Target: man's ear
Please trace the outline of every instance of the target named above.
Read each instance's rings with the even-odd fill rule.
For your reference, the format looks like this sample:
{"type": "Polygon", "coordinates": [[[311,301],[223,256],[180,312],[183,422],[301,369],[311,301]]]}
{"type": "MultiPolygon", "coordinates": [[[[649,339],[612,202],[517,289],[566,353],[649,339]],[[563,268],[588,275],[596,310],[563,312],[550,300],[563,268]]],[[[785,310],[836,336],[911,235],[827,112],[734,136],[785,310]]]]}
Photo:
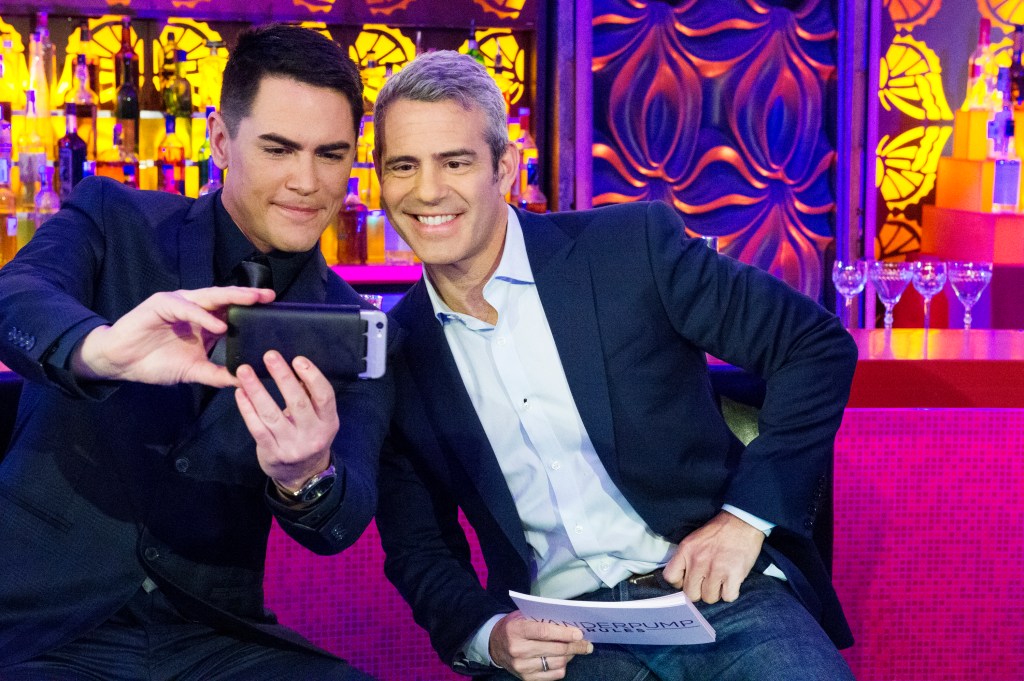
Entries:
{"type": "Polygon", "coordinates": [[[502,196],[508,194],[512,186],[513,181],[519,181],[520,175],[520,163],[518,146],[514,142],[509,142],[506,147],[504,152],[499,159],[497,172],[499,189],[502,196]]]}
{"type": "Polygon", "coordinates": [[[381,179],[382,169],[380,156],[378,152],[379,146],[375,145],[372,152],[372,155],[374,170],[377,176],[378,182],[379,183],[381,179]]]}
{"type": "Polygon", "coordinates": [[[209,127],[210,149],[211,155],[216,165],[220,168],[226,170],[230,162],[229,145],[230,137],[227,125],[220,111],[213,111],[207,119],[207,126],[209,127]]]}

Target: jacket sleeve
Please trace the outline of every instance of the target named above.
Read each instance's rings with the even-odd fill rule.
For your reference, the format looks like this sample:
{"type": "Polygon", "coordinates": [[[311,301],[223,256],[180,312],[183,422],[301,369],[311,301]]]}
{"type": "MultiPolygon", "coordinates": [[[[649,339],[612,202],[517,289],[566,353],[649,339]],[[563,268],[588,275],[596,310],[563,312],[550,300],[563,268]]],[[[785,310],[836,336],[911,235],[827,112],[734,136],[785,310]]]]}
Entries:
{"type": "Polygon", "coordinates": [[[85,180],[76,190],[70,202],[42,226],[12,261],[0,269],[0,361],[27,380],[55,384],[71,395],[87,396],[71,374],[47,361],[57,346],[72,347],[93,329],[109,322],[90,309],[95,293],[95,284],[102,265],[105,243],[101,218],[104,208],[104,183],[85,180]]]}
{"type": "Polygon", "coordinates": [[[379,379],[335,382],[335,394],[340,426],[332,446],[332,457],[338,477],[330,493],[307,510],[298,513],[276,499],[271,483],[268,479],[267,502],[283,530],[302,545],[321,555],[338,553],[355,542],[369,524],[377,505],[377,481],[379,454],[391,414],[394,392],[390,373],[379,379]]]}
{"type": "Polygon", "coordinates": [[[835,435],[840,425],[857,359],[856,345],[836,317],[774,276],[709,250],[701,240],[687,238],[678,214],[665,204],[653,203],[648,208],[646,225],[649,257],[662,304],[678,333],[715,357],[758,374],[767,382],[766,396],[759,417],[759,435],[746,448],[728,484],[723,501],[802,536],[810,535],[820,482],[829,469],[835,435]],[[687,313],[695,308],[702,314],[687,313]]]}

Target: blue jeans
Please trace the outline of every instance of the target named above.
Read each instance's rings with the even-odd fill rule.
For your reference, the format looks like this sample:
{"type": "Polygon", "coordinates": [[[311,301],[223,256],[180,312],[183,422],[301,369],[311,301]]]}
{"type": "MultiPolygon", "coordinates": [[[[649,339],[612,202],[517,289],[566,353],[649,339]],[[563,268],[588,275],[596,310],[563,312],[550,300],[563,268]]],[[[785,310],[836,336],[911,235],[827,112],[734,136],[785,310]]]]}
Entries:
{"type": "Polygon", "coordinates": [[[337,659],[281,644],[277,646],[241,640],[180,616],[159,590],[147,593],[141,588],[130,602],[108,620],[92,631],[37,658],[0,669],[0,681],[177,681],[307,681],[311,680],[372,681],[370,677],[337,659]]]}
{"type": "MultiPolygon", "coordinates": [[[[848,665],[819,625],[800,603],[784,581],[752,572],[742,584],[740,597],[732,603],[721,601],[711,606],[699,601],[698,609],[716,630],[716,642],[709,644],[670,646],[626,646],[596,643],[593,654],[575,657],[568,665],[566,679],[570,681],[855,681],[848,665]]],[[[670,590],[653,584],[641,586],[623,583],[582,596],[578,600],[625,601],[661,596],[670,590]]],[[[499,679],[512,678],[504,673],[499,679]]]]}

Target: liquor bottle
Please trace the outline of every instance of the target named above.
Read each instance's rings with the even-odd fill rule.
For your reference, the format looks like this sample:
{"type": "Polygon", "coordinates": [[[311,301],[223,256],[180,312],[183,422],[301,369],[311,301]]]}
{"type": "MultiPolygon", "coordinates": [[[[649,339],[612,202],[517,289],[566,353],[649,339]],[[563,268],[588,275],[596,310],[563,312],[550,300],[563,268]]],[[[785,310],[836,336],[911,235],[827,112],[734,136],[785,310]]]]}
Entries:
{"type": "Polygon", "coordinates": [[[39,181],[40,187],[34,198],[33,229],[33,234],[60,209],[60,197],[53,190],[53,183],[54,167],[47,165],[39,169],[39,181]]]}
{"type": "Polygon", "coordinates": [[[527,182],[519,201],[519,205],[521,208],[534,213],[543,213],[547,212],[547,198],[540,189],[539,168],[539,163],[537,158],[531,158],[527,165],[527,182]]]}
{"type": "Polygon", "coordinates": [[[209,170],[209,162],[211,157],[209,117],[215,110],[214,106],[210,105],[206,107],[205,117],[206,121],[203,143],[197,149],[194,159],[199,171],[199,183],[200,187],[205,186],[210,179],[209,170]]]}
{"type": "Polygon", "coordinates": [[[167,43],[164,47],[163,58],[160,75],[160,91],[165,92],[174,80],[178,49],[176,39],[176,34],[170,31],[167,36],[167,43]]]}
{"type": "Polygon", "coordinates": [[[96,159],[96,138],[98,107],[98,98],[89,86],[89,77],[87,59],[83,53],[76,56],[76,65],[74,73],[74,87],[68,95],[65,104],[73,104],[76,112],[76,123],[79,136],[87,143],[88,159],[96,159]]]}
{"type": "Polygon", "coordinates": [[[503,57],[499,46],[499,48],[495,55],[493,71],[494,75],[494,79],[502,93],[505,105],[506,117],[511,113],[511,88],[512,80],[503,62],[503,57]]]}
{"type": "Polygon", "coordinates": [[[176,133],[176,123],[174,115],[166,114],[165,119],[165,136],[161,139],[158,149],[158,162],[161,168],[162,185],[161,189],[167,192],[167,165],[171,168],[174,185],[177,193],[184,195],[185,191],[185,146],[176,133]]]}
{"type": "Polygon", "coordinates": [[[109,177],[126,184],[137,187],[137,181],[139,161],[133,152],[123,144],[122,128],[120,123],[116,123],[113,128],[112,146],[99,153],[96,165],[96,174],[102,176],[109,177]],[[131,182],[127,179],[130,173],[131,182]]]}
{"type": "Polygon", "coordinates": [[[367,206],[362,202],[359,196],[359,177],[350,177],[348,184],[348,192],[342,208],[339,212],[337,224],[337,260],[339,264],[365,264],[367,260],[367,243],[366,224],[368,212],[367,206]]]}
{"type": "Polygon", "coordinates": [[[139,188],[138,177],[138,164],[137,162],[133,165],[126,163],[123,167],[124,177],[123,184],[131,187],[137,189],[139,188]]]}
{"type": "Polygon", "coordinates": [[[59,183],[59,195],[61,202],[66,201],[70,196],[74,187],[81,181],[87,157],[87,143],[77,134],[77,115],[76,104],[72,102],[67,104],[65,108],[66,120],[66,134],[58,142],[57,164],[59,183]]]}
{"type": "MultiPolygon", "coordinates": [[[[30,41],[29,56],[28,90],[33,90],[35,99],[34,115],[41,121],[45,120],[45,125],[39,124],[36,131],[40,136],[47,151],[48,158],[52,158],[53,148],[53,130],[49,120],[50,104],[50,93],[47,80],[44,48],[41,43],[41,34],[37,31],[32,34],[30,41]]],[[[30,116],[26,111],[26,117],[30,116]]]]}
{"type": "Polygon", "coordinates": [[[34,90],[27,90],[26,95],[26,111],[24,125],[18,140],[18,159],[19,175],[22,186],[22,205],[27,208],[33,205],[36,190],[35,183],[38,178],[39,170],[46,162],[47,148],[39,128],[43,122],[49,128],[49,120],[41,120],[37,112],[36,101],[36,94],[34,90]]]}
{"type": "Polygon", "coordinates": [[[375,57],[371,56],[367,60],[366,64],[360,71],[360,76],[363,87],[363,98],[364,110],[373,112],[374,102],[369,98],[372,91],[379,90],[381,84],[376,80],[380,77],[378,63],[375,57]]]}
{"type": "Polygon", "coordinates": [[[0,51],[0,107],[2,107],[3,120],[10,125],[12,113],[16,98],[16,90],[13,77],[10,77],[5,51],[0,51]]]}
{"type": "Polygon", "coordinates": [[[531,160],[538,160],[539,156],[539,152],[531,132],[531,112],[529,108],[521,107],[519,110],[519,117],[521,132],[521,136],[517,142],[520,153],[520,191],[524,193],[528,180],[528,173],[527,169],[528,165],[531,160]]]}
{"type": "Polygon", "coordinates": [[[1024,96],[1024,63],[1022,63],[1022,55],[1024,55],[1024,26],[1019,25],[1014,27],[1013,40],[1013,48],[1011,62],[1009,69],[1010,89],[1010,106],[1019,108],[1022,104],[1022,96],[1024,96]]]}
{"type": "Polygon", "coordinates": [[[4,111],[5,120],[10,121],[14,110],[23,110],[25,105],[25,90],[20,65],[24,63],[19,53],[15,52],[12,38],[6,37],[0,41],[0,86],[0,102],[10,102],[10,108],[4,111]]]}
{"type": "Polygon", "coordinates": [[[121,20],[121,40],[118,52],[114,55],[115,88],[120,88],[127,74],[137,89],[139,85],[139,58],[132,44],[130,18],[124,15],[121,20]]]}
{"type": "Polygon", "coordinates": [[[201,103],[207,107],[219,107],[223,78],[223,71],[228,58],[220,50],[225,46],[223,41],[208,40],[206,44],[209,51],[208,55],[200,60],[198,68],[202,85],[202,92],[201,103]]]}
{"type": "Polygon", "coordinates": [[[202,196],[215,191],[222,187],[222,170],[216,164],[213,158],[209,157],[203,164],[206,166],[205,175],[207,179],[201,186],[198,192],[198,196],[202,196]]]}
{"type": "Polygon", "coordinates": [[[992,25],[988,18],[982,17],[981,22],[978,26],[978,45],[971,54],[968,66],[967,95],[964,99],[964,111],[973,110],[985,110],[990,108],[992,86],[990,70],[992,61],[992,54],[989,48],[989,42],[992,25]]]}
{"type": "Polygon", "coordinates": [[[120,83],[117,89],[115,101],[115,116],[117,124],[121,126],[122,134],[122,145],[131,153],[136,153],[139,148],[140,116],[139,94],[137,87],[137,78],[133,76],[135,66],[126,60],[121,62],[121,70],[120,83]]]}
{"type": "MultiPolygon", "coordinates": [[[[18,246],[17,233],[18,235],[17,204],[11,182],[11,172],[13,160],[13,150],[11,124],[0,115],[0,267],[11,260],[17,252],[18,246]]],[[[4,107],[4,114],[9,115],[6,105],[0,105],[4,107]]]]}
{"type": "Polygon", "coordinates": [[[172,163],[161,163],[161,181],[160,190],[167,193],[183,195],[183,191],[181,185],[176,178],[175,167],[172,163]]]}
{"type": "Polygon", "coordinates": [[[468,47],[467,54],[481,64],[484,64],[484,56],[479,48],[479,45],[476,37],[475,20],[471,20],[471,24],[469,34],[468,47]]]}
{"type": "MultiPolygon", "coordinates": [[[[36,31],[39,35],[40,52],[44,76],[46,80],[48,95],[55,96],[57,92],[56,65],[56,50],[51,40],[48,25],[48,13],[40,10],[36,15],[36,31]]],[[[48,110],[60,108],[63,102],[49,99],[41,99],[37,89],[37,107],[48,110]]]]}
{"type": "Polygon", "coordinates": [[[1020,177],[1020,160],[1017,154],[1014,138],[1014,132],[1012,82],[1007,68],[1001,67],[998,72],[997,89],[1002,95],[1002,108],[994,114],[989,124],[989,158],[993,163],[994,168],[993,177],[992,212],[1017,212],[1019,201],[1020,177]]]}
{"type": "Polygon", "coordinates": [[[192,141],[191,136],[192,110],[192,85],[185,76],[185,69],[187,65],[185,52],[181,50],[176,50],[174,63],[175,71],[173,76],[164,89],[164,110],[166,114],[174,116],[177,120],[177,129],[180,133],[179,137],[185,145],[186,153],[186,158],[191,158],[191,151],[192,141]]]}
{"type": "Polygon", "coordinates": [[[97,104],[100,108],[113,109],[113,104],[112,100],[105,108],[98,95],[100,88],[100,61],[96,54],[94,46],[92,42],[91,29],[87,19],[81,25],[79,31],[80,50],[79,55],[85,55],[88,78],[85,85],[97,96],[97,104]]]}

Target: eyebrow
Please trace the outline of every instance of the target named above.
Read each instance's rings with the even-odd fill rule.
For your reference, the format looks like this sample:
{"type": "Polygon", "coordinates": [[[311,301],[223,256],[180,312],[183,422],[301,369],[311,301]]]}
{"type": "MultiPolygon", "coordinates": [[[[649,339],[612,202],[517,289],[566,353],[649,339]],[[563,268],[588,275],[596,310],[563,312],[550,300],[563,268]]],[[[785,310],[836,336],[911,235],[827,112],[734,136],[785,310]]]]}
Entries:
{"type": "MultiPolygon", "coordinates": [[[[279,135],[272,133],[266,133],[258,137],[258,139],[274,143],[287,148],[297,151],[303,149],[303,145],[299,143],[279,135]]],[[[324,153],[342,150],[346,151],[352,148],[351,143],[346,141],[340,141],[321,145],[314,148],[315,153],[324,153]]]]}
{"type": "MultiPolygon", "coordinates": [[[[475,158],[479,155],[477,152],[468,148],[447,151],[435,154],[431,157],[438,160],[445,160],[451,158],[468,156],[475,158]]],[[[416,157],[411,155],[403,155],[401,156],[390,156],[385,159],[385,164],[404,163],[414,163],[420,160],[416,157]]]]}

